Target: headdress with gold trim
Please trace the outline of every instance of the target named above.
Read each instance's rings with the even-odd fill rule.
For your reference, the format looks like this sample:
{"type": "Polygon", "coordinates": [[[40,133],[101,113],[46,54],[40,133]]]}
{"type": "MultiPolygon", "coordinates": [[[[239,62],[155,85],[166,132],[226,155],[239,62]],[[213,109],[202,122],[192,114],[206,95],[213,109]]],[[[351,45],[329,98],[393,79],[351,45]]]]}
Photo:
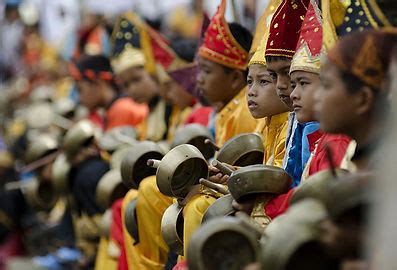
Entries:
{"type": "Polygon", "coordinates": [[[245,70],[247,65],[248,57],[248,52],[242,48],[233,36],[225,19],[226,0],[222,0],[222,1],[216,13],[212,19],[206,32],[203,44],[199,47],[199,55],[205,58],[225,66],[227,67],[245,70]]]}
{"type": "Polygon", "coordinates": [[[320,73],[320,58],[322,50],[322,25],[321,12],[318,7],[314,0],[311,0],[301,30],[300,37],[298,41],[296,52],[292,60],[290,69],[290,73],[298,70],[311,72],[316,73],[320,73]]]}
{"type": "Polygon", "coordinates": [[[255,52],[253,56],[251,58],[248,65],[249,66],[256,64],[267,66],[266,60],[265,58],[266,46],[268,38],[267,36],[263,36],[262,39],[257,47],[255,52]]]}
{"type": "Polygon", "coordinates": [[[377,29],[386,26],[392,26],[385,16],[382,12],[375,0],[347,0],[343,1],[337,0],[321,0],[321,6],[324,23],[324,44],[327,50],[333,47],[338,38],[356,31],[362,31],[366,29],[377,29]]]}
{"type": "Polygon", "coordinates": [[[261,43],[264,36],[268,36],[270,23],[276,9],[280,4],[282,0],[270,0],[266,8],[261,16],[258,21],[257,24],[254,35],[251,48],[249,54],[252,55],[255,53],[258,47],[261,43]]]}
{"type": "Polygon", "coordinates": [[[272,17],[277,8],[281,2],[281,0],[271,0],[268,5],[264,12],[260,18],[256,27],[255,33],[250,52],[251,58],[249,62],[248,66],[255,64],[258,64],[266,66],[265,54],[267,41],[269,36],[269,30],[272,17]]]}
{"type": "Polygon", "coordinates": [[[164,74],[164,70],[177,67],[181,64],[181,60],[177,57],[173,51],[169,46],[169,42],[159,33],[153,29],[142,20],[134,12],[127,12],[122,15],[117,23],[112,35],[113,47],[113,64],[117,74],[129,67],[138,66],[144,66],[149,73],[158,75],[160,77],[164,74]]]}
{"type": "Polygon", "coordinates": [[[147,37],[143,30],[144,24],[137,15],[131,12],[129,12],[120,16],[120,17],[116,23],[111,37],[112,45],[112,66],[116,75],[131,67],[144,66],[147,68],[147,63],[146,59],[147,57],[142,49],[142,40],[147,37]]]}
{"type": "Polygon", "coordinates": [[[283,0],[273,16],[270,27],[269,37],[267,43],[265,56],[281,56],[289,58],[292,58],[295,52],[300,33],[300,30],[309,4],[309,0],[283,0]]]}

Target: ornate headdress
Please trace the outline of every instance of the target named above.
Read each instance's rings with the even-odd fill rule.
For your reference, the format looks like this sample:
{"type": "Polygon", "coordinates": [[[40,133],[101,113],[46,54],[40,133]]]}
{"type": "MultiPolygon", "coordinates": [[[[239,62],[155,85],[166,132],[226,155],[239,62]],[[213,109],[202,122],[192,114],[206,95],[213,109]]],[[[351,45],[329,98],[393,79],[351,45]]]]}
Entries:
{"type": "Polygon", "coordinates": [[[212,19],[206,32],[204,41],[199,50],[199,55],[210,60],[225,66],[238,69],[245,70],[247,65],[248,57],[248,52],[242,48],[233,36],[225,19],[226,0],[222,0],[222,1],[216,13],[212,19]]]}
{"type": "Polygon", "coordinates": [[[250,56],[252,53],[252,56],[249,62],[248,66],[255,64],[258,64],[266,66],[265,54],[267,41],[269,36],[269,30],[272,17],[277,8],[281,2],[281,0],[271,0],[268,5],[258,22],[256,29],[250,52],[250,56]]]}
{"type": "Polygon", "coordinates": [[[255,52],[253,56],[251,58],[248,65],[249,66],[256,64],[267,66],[265,57],[266,45],[268,37],[269,36],[263,36],[262,39],[257,47],[255,52]]]}
{"type": "Polygon", "coordinates": [[[184,62],[180,60],[169,46],[169,42],[165,38],[139,18],[134,12],[127,12],[122,15],[117,23],[112,35],[113,47],[113,57],[112,64],[116,74],[130,67],[140,66],[144,66],[149,73],[158,75],[159,70],[179,67],[184,62]]]}
{"type": "Polygon", "coordinates": [[[300,33],[300,30],[309,4],[309,0],[283,0],[273,16],[271,23],[270,30],[265,53],[266,56],[280,56],[292,58],[295,52],[300,33]]]}
{"type": "MultiPolygon", "coordinates": [[[[276,9],[280,4],[282,0],[270,0],[266,8],[261,16],[258,21],[253,39],[252,44],[250,51],[250,55],[254,54],[261,44],[264,36],[268,36],[270,23],[276,9]]],[[[264,45],[266,46],[266,42],[264,45]]]]}
{"type": "Polygon", "coordinates": [[[146,65],[146,59],[141,43],[144,35],[143,30],[143,23],[137,15],[131,12],[129,12],[122,15],[117,22],[115,26],[114,30],[112,34],[112,42],[113,46],[112,53],[112,66],[116,75],[131,67],[144,66],[146,65]]]}
{"type": "Polygon", "coordinates": [[[321,0],[321,6],[324,23],[324,38],[323,42],[327,50],[331,49],[335,44],[339,37],[358,31],[362,31],[366,29],[378,29],[378,28],[391,25],[374,0],[348,0],[350,1],[321,0]]]}
{"type": "Polygon", "coordinates": [[[301,70],[316,73],[320,73],[320,59],[322,48],[322,40],[323,34],[322,25],[321,12],[318,8],[314,0],[311,0],[310,3],[309,8],[306,14],[301,30],[301,32],[296,51],[291,63],[290,72],[301,70]]]}
{"type": "Polygon", "coordinates": [[[374,89],[383,90],[382,85],[385,80],[391,57],[392,52],[397,43],[397,30],[394,28],[387,28],[379,30],[370,30],[362,32],[358,32],[348,35],[340,40],[333,49],[330,50],[327,56],[329,60],[333,63],[342,71],[353,75],[358,78],[367,85],[374,89]]]}

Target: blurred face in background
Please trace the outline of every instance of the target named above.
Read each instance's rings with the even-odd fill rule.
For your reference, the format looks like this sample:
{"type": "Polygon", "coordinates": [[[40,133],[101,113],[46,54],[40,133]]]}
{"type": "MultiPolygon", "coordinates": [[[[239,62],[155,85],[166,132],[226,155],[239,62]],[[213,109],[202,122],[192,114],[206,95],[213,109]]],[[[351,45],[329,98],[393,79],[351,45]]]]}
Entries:
{"type": "Polygon", "coordinates": [[[89,81],[90,80],[82,79],[84,80],[80,80],[76,81],[76,85],[78,90],[80,104],[87,108],[90,112],[91,112],[97,109],[100,105],[102,101],[102,96],[101,98],[100,90],[97,83],[89,81]]]}
{"type": "Polygon", "coordinates": [[[119,82],[125,94],[126,94],[137,102],[140,103],[149,103],[153,98],[159,94],[159,86],[156,80],[142,67],[131,67],[122,72],[118,76],[119,82]]]}

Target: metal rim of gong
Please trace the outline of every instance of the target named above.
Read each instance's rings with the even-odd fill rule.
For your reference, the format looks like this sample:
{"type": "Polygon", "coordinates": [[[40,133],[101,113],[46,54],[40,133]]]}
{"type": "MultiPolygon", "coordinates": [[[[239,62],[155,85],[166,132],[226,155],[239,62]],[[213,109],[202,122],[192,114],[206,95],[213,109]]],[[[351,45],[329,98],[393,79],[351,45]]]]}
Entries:
{"type": "Polygon", "coordinates": [[[228,185],[229,191],[237,202],[240,202],[251,195],[266,193],[273,194],[282,194],[288,191],[291,184],[291,177],[281,168],[275,166],[263,165],[250,165],[252,166],[243,167],[233,172],[228,181],[228,185]]]}

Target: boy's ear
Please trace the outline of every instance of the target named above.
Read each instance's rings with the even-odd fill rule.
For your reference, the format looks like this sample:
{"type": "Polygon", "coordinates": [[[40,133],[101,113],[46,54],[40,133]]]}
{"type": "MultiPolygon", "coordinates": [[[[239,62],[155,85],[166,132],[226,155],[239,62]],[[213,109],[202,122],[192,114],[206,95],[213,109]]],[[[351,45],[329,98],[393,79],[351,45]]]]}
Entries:
{"type": "Polygon", "coordinates": [[[234,69],[231,73],[230,75],[232,76],[232,85],[231,85],[234,89],[241,88],[241,85],[245,85],[247,80],[246,75],[244,71],[238,69],[234,69]]]}
{"type": "Polygon", "coordinates": [[[356,109],[356,113],[360,115],[367,113],[372,110],[372,109],[374,105],[374,100],[375,98],[373,90],[369,87],[367,86],[363,86],[361,90],[356,92],[355,94],[354,103],[355,101],[356,109]]]}

